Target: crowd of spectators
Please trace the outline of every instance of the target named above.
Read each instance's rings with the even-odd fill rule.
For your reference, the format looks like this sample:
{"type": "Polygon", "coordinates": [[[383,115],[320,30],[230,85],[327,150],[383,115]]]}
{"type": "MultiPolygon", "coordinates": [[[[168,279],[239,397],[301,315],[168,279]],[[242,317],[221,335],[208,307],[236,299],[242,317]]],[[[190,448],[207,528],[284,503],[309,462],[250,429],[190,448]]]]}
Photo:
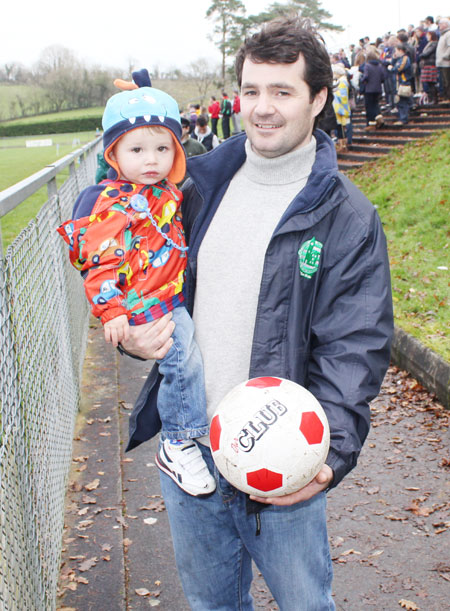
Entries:
{"type": "MultiPolygon", "coordinates": [[[[334,138],[338,151],[345,151],[352,142],[353,129],[352,112],[361,100],[364,104],[367,131],[374,130],[384,125],[386,115],[393,114],[398,120],[393,123],[399,127],[407,125],[411,111],[420,106],[450,101],[450,18],[428,16],[416,26],[411,24],[395,33],[388,32],[372,41],[367,35],[360,39],[357,44],[351,44],[347,52],[343,49],[330,55],[334,84],[334,97],[333,104],[324,115],[318,126],[334,138]]],[[[189,136],[201,142],[208,151],[219,145],[218,125],[221,120],[221,139],[226,139],[242,130],[239,95],[236,89],[231,100],[224,91],[220,100],[212,95],[208,107],[193,104],[182,116],[190,121],[189,136]],[[201,131],[195,128],[200,117],[201,131]]]]}
{"type": "Polygon", "coordinates": [[[395,114],[398,120],[393,124],[402,127],[408,123],[410,112],[420,106],[450,101],[450,18],[427,16],[418,26],[410,25],[393,33],[389,32],[373,41],[368,37],[361,38],[357,44],[351,44],[347,54],[344,49],[330,55],[332,65],[334,82],[334,115],[329,111],[319,126],[335,138],[337,149],[342,150],[351,144],[353,131],[351,122],[352,114],[357,102],[363,100],[364,104],[367,130],[374,130],[383,126],[386,114],[395,114]]]}
{"type": "Polygon", "coordinates": [[[428,16],[416,26],[412,25],[398,30],[395,34],[389,32],[373,41],[367,36],[359,40],[357,44],[351,44],[347,54],[344,49],[330,55],[333,70],[334,92],[333,113],[329,112],[319,126],[335,138],[337,149],[342,150],[351,144],[353,130],[351,121],[352,113],[358,101],[364,101],[367,130],[374,130],[382,126],[387,114],[396,114],[398,119],[394,124],[400,127],[408,124],[410,111],[420,106],[450,101],[450,18],[428,16]]]}

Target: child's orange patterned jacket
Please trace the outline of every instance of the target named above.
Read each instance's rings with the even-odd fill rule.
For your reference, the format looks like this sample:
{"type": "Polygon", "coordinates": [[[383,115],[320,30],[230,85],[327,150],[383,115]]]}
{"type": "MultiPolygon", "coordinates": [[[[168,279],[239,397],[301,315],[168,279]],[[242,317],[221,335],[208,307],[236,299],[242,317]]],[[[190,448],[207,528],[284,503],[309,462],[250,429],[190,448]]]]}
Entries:
{"type": "Polygon", "coordinates": [[[80,195],[74,207],[75,217],[80,211],[83,216],[63,223],[57,230],[70,246],[70,262],[83,273],[86,295],[92,307],[92,313],[104,323],[124,313],[137,323],[158,318],[183,302],[182,288],[187,258],[180,208],[182,193],[166,180],[154,185],[138,185],[120,180],[115,181],[105,180],[101,184],[85,189],[80,195]]]}

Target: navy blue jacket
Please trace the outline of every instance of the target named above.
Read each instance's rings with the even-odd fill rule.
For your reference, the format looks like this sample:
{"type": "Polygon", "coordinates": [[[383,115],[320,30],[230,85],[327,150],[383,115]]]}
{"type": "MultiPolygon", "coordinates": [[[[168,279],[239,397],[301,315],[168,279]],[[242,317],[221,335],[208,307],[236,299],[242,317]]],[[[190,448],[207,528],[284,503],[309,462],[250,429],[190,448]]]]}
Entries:
{"type": "Polygon", "coordinates": [[[364,93],[382,93],[382,84],[384,81],[384,70],[382,65],[379,60],[370,60],[365,63],[363,75],[362,80],[364,84],[364,93]]]}
{"type": "MultiPolygon", "coordinates": [[[[316,130],[317,149],[315,162],[305,187],[288,206],[275,231],[267,248],[255,325],[249,377],[272,375],[293,380],[309,389],[323,406],[330,424],[331,442],[327,463],[334,471],[333,487],[354,467],[370,426],[369,401],[377,395],[389,362],[393,323],[389,268],[385,238],[377,212],[364,195],[345,177],[338,172],[335,149],[331,139],[320,130],[316,130]],[[298,251],[304,243],[314,238],[323,245],[317,273],[300,275],[298,251]]],[[[198,251],[203,238],[230,181],[245,159],[245,132],[227,140],[211,152],[188,160],[189,179],[184,186],[183,216],[190,247],[186,285],[187,308],[192,312],[194,302],[198,251]]],[[[130,449],[154,435],[159,429],[156,401],[158,373],[154,367],[137,401],[130,420],[130,449]]]]}

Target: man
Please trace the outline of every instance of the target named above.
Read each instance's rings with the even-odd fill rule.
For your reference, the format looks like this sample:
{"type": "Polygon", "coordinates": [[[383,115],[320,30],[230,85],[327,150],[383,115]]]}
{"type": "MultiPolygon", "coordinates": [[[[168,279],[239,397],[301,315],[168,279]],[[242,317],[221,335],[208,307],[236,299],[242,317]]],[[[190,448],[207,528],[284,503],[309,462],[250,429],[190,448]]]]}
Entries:
{"type": "Polygon", "coordinates": [[[207,118],[203,115],[199,115],[196,126],[193,133],[192,133],[191,137],[201,143],[205,148],[207,152],[215,148],[219,145],[219,141],[217,136],[212,132],[211,128],[209,128],[207,118]]]}
{"type": "Polygon", "coordinates": [[[215,96],[211,96],[210,100],[210,104],[208,107],[208,111],[210,115],[211,119],[211,129],[213,133],[217,136],[218,135],[217,128],[220,112],[220,104],[217,100],[215,96]]]}
{"type": "Polygon", "coordinates": [[[439,19],[439,27],[440,35],[436,51],[436,65],[440,72],[441,79],[443,99],[449,101],[450,99],[450,20],[444,17],[439,19]]]}
{"type": "Polygon", "coordinates": [[[427,16],[424,21],[426,31],[428,32],[433,31],[433,32],[437,30],[438,28],[437,24],[433,22],[435,21],[433,16],[427,16]]]}
{"type": "Polygon", "coordinates": [[[181,117],[181,121],[182,133],[181,141],[185,151],[188,158],[193,156],[202,154],[208,151],[207,150],[204,145],[200,143],[197,139],[190,137],[191,125],[191,121],[185,117],[181,117]]]}
{"type": "Polygon", "coordinates": [[[232,106],[231,101],[228,96],[227,93],[223,92],[222,95],[221,111],[222,119],[222,131],[224,140],[230,138],[230,121],[232,113],[232,106]]]}
{"type": "MultiPolygon", "coordinates": [[[[237,54],[236,67],[245,132],[227,141],[209,154],[188,160],[190,179],[184,187],[183,216],[190,247],[186,289],[187,306],[192,313],[204,362],[209,418],[222,397],[236,384],[250,377],[273,375],[291,379],[310,389],[325,409],[331,429],[331,447],[324,467],[308,485],[288,496],[265,499],[245,496],[216,474],[219,489],[207,498],[192,498],[181,491],[164,473],[160,477],[172,530],[177,564],[186,596],[192,609],[252,610],[250,591],[253,558],[282,611],[309,611],[335,608],[331,595],[332,568],[326,529],[326,490],[338,484],[355,465],[370,424],[369,401],[377,394],[388,363],[393,325],[388,260],[381,223],[373,206],[348,179],[338,173],[333,141],[315,127],[327,100],[332,100],[332,77],[328,53],[313,31],[294,18],[272,21],[246,41],[237,54]],[[305,266],[303,255],[314,242],[317,256],[311,266],[305,266]]],[[[158,374],[154,368],[139,398],[131,419],[129,450],[155,433],[159,424],[154,406],[158,374]]],[[[172,324],[167,318],[135,333],[125,348],[143,358],[159,358],[169,349],[172,324]]],[[[209,465],[213,468],[209,446],[201,448],[209,465]]]]}
{"type": "Polygon", "coordinates": [[[240,133],[242,131],[241,122],[241,113],[239,93],[237,89],[233,91],[232,115],[233,130],[233,134],[240,133]]]}
{"type": "MultiPolygon", "coordinates": [[[[192,125],[191,121],[186,117],[182,116],[180,119],[182,131],[181,142],[185,151],[187,158],[203,154],[207,152],[207,150],[203,144],[199,142],[196,138],[191,137],[191,133],[192,125]]],[[[186,175],[183,180],[177,184],[180,189],[186,179],[186,175]]]]}

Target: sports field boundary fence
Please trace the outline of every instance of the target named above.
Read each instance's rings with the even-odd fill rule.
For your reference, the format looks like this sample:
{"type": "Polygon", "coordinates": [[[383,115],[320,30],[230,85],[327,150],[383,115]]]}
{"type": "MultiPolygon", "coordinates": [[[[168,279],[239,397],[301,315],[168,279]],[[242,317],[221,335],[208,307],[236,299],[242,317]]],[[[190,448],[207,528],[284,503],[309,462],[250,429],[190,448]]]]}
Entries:
{"type": "Polygon", "coordinates": [[[41,188],[47,187],[47,199],[38,213],[4,251],[0,237],[0,611],[50,611],[55,609],[64,523],[64,504],[72,453],[72,440],[80,398],[81,375],[87,340],[89,310],[79,273],[70,265],[66,245],[56,231],[58,225],[71,216],[73,203],[81,190],[94,182],[98,153],[101,149],[101,136],[26,179],[0,193],[0,219],[41,188]],[[68,178],[59,186],[62,170],[69,170],[68,178]]]}

